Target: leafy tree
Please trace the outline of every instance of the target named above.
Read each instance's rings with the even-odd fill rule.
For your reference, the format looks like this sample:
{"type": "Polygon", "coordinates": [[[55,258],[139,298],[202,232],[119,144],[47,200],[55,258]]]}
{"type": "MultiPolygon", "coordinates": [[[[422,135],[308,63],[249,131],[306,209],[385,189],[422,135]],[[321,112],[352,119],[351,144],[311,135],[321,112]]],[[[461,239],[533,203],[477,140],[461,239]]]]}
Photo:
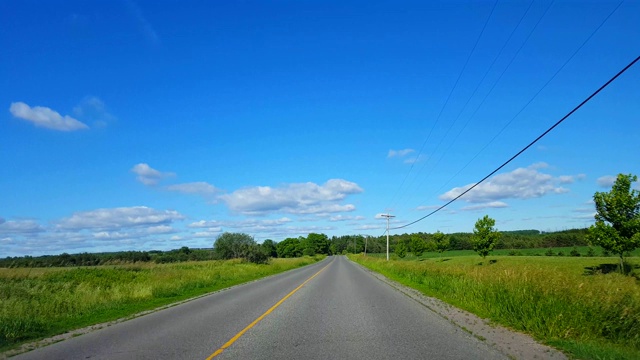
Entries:
{"type": "Polygon", "coordinates": [[[449,239],[446,235],[439,231],[437,231],[432,237],[435,243],[436,249],[439,253],[441,253],[449,249],[449,239]]]}
{"type": "Polygon", "coordinates": [[[589,240],[594,245],[600,246],[606,251],[619,255],[621,272],[624,268],[624,254],[631,251],[640,246],[640,191],[630,189],[632,182],[637,182],[637,176],[629,174],[619,174],[610,192],[596,192],[593,197],[597,214],[595,216],[596,223],[589,228],[589,240]]]}
{"type": "Polygon", "coordinates": [[[411,236],[411,249],[412,253],[416,256],[420,256],[424,253],[426,245],[423,239],[418,235],[415,235],[411,236]]]}
{"type": "Polygon", "coordinates": [[[325,254],[328,255],[330,254],[330,245],[328,237],[325,234],[309,233],[306,239],[306,246],[304,252],[305,255],[325,254]]]}
{"type": "Polygon", "coordinates": [[[495,224],[495,220],[486,215],[475,223],[475,227],[473,231],[472,242],[474,252],[475,251],[484,258],[492,251],[501,234],[494,228],[495,224]]]}
{"type": "Polygon", "coordinates": [[[266,239],[268,240],[264,240],[261,246],[262,249],[265,254],[270,257],[278,257],[276,245],[278,244],[276,242],[270,239],[266,239]]]}
{"type": "Polygon", "coordinates": [[[403,258],[405,257],[407,252],[407,248],[404,242],[405,241],[399,241],[395,248],[395,252],[396,254],[399,258],[403,258]]]}
{"type": "Polygon", "coordinates": [[[302,251],[303,251],[300,240],[296,238],[287,238],[276,245],[278,257],[283,258],[287,258],[298,257],[302,256],[302,251]]]}
{"type": "Polygon", "coordinates": [[[214,243],[214,251],[219,255],[221,259],[226,259],[241,258],[245,257],[251,248],[256,245],[256,243],[253,237],[247,234],[241,233],[233,233],[225,232],[216,239],[214,243]]]}

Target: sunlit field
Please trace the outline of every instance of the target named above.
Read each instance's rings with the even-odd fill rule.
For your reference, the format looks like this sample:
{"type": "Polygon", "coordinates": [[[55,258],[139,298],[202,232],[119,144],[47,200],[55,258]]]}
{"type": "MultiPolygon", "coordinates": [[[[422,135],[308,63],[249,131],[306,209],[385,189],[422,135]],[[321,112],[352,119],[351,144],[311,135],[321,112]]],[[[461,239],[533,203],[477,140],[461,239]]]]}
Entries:
{"type": "Polygon", "coordinates": [[[306,265],[321,260],[322,256],[288,259],[272,259],[268,265],[258,265],[237,260],[190,262],[174,264],[153,264],[66,268],[20,268],[12,269],[0,268],[0,349],[5,350],[19,343],[61,333],[76,328],[129,316],[139,312],[263,277],[306,265]]]}

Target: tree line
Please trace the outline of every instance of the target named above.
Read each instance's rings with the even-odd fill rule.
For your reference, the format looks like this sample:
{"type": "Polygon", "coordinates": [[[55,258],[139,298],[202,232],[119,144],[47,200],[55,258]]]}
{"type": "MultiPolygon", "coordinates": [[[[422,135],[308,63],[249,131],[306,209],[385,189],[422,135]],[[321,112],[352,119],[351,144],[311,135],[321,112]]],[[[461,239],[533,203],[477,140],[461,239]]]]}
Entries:
{"type": "MultiPolygon", "coordinates": [[[[328,236],[320,233],[311,233],[305,236],[287,238],[278,242],[269,238],[259,245],[251,235],[240,233],[223,233],[215,240],[211,249],[195,249],[184,247],[168,251],[129,251],[102,253],[85,253],[36,256],[8,257],[0,259],[0,267],[63,267],[129,264],[150,262],[165,263],[241,258],[254,263],[265,263],[270,258],[289,258],[307,255],[312,256],[316,254],[331,255],[353,253],[382,253],[386,252],[386,236],[377,237],[361,235],[328,236]]],[[[542,233],[536,230],[504,232],[496,244],[495,249],[517,249],[547,247],[581,246],[587,244],[586,236],[589,229],[576,229],[550,233],[542,233]]],[[[432,234],[420,232],[390,235],[390,251],[395,252],[397,246],[404,247],[406,252],[416,253],[453,250],[473,250],[472,233],[456,233],[445,235],[439,232],[432,234]]]]}

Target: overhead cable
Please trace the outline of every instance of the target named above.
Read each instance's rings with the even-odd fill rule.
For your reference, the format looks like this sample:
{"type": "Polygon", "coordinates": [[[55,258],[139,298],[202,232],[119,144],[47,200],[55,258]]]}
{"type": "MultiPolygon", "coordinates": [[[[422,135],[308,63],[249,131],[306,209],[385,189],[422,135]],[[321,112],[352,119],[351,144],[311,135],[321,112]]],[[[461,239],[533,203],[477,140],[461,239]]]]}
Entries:
{"type": "MultiPolygon", "coordinates": [[[[417,158],[419,158],[426,144],[430,138],[432,134],[435,127],[439,121],[441,116],[451,97],[451,96],[457,87],[459,81],[466,68],[469,63],[472,56],[474,54],[478,44],[484,33],[487,26],[498,3],[498,0],[496,0],[493,6],[489,15],[486,20],[480,33],[477,38],[475,43],[464,64],[456,80],[443,105],[440,110],[438,115],[426,138],[417,154],[417,158]]],[[[415,162],[411,164],[411,166],[407,174],[403,179],[396,193],[392,198],[390,204],[392,203],[398,192],[402,187],[409,175],[413,169],[415,162]]]]}
{"type": "Polygon", "coordinates": [[[500,170],[540,140],[594,97],[630,68],[637,62],[640,60],[640,56],[638,56],[626,66],[589,96],[578,105],[544,132],[531,142],[502,164],[468,189],[464,191],[454,198],[430,213],[416,220],[401,226],[388,229],[392,230],[404,228],[414,224],[427,218],[443,209],[469,192],[500,170]]]}

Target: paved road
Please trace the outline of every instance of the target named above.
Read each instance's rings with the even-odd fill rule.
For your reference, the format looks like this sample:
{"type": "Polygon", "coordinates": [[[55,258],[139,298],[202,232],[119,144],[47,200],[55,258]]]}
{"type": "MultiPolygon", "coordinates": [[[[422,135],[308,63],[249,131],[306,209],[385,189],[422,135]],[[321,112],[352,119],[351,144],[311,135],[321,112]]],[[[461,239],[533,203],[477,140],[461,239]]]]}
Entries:
{"type": "Polygon", "coordinates": [[[21,359],[206,359],[236,336],[234,341],[214,359],[506,359],[503,355],[408,297],[382,282],[344,257],[331,257],[318,263],[259,281],[240,286],[49,346],[15,357],[21,359]],[[270,309],[269,313],[238,338],[239,333],[270,309]],[[272,307],[289,294],[288,298],[274,308],[272,307]],[[314,275],[303,287],[299,286],[314,275]]]}

